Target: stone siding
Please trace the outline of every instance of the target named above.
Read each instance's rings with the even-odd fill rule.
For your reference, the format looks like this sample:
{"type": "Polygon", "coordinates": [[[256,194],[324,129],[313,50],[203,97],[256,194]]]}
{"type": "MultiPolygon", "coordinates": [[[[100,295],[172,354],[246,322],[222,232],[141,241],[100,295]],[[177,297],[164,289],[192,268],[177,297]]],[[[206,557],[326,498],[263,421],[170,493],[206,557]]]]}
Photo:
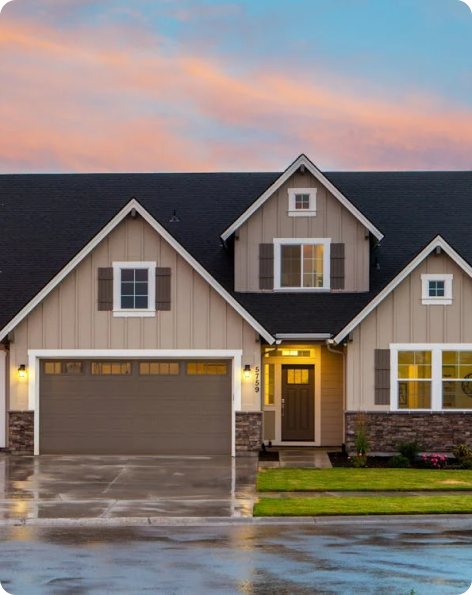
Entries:
{"type": "MultiPolygon", "coordinates": [[[[402,442],[412,442],[417,436],[421,451],[432,451],[447,452],[452,451],[453,447],[460,443],[464,443],[472,448],[472,414],[456,413],[447,412],[443,413],[377,413],[370,412],[361,414],[365,420],[370,452],[397,452],[398,444],[402,442]]],[[[347,412],[346,417],[346,435],[345,439],[348,452],[354,453],[355,449],[356,426],[359,414],[347,412]]]]}
{"type": "Polygon", "coordinates": [[[242,455],[240,454],[259,452],[261,447],[262,439],[262,412],[236,412],[236,454],[242,455]]]}
{"type": "Polygon", "coordinates": [[[34,454],[34,412],[30,411],[24,411],[20,412],[14,411],[10,411],[8,415],[9,445],[7,450],[13,453],[20,454],[34,454]]]}

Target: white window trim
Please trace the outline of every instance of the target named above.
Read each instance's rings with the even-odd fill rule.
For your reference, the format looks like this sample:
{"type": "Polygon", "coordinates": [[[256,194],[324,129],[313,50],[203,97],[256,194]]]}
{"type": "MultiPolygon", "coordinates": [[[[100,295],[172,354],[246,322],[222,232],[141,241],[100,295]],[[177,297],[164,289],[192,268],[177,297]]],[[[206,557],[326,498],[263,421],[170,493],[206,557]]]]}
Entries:
{"type": "Polygon", "coordinates": [[[289,188],[288,191],[289,202],[288,213],[289,217],[312,217],[316,216],[317,212],[317,188],[289,188]],[[296,194],[308,194],[310,203],[309,209],[296,209],[296,194]]]}
{"type": "Polygon", "coordinates": [[[391,369],[390,373],[391,385],[391,411],[403,413],[434,412],[447,413],[471,413],[472,409],[442,409],[442,351],[472,351],[472,344],[429,344],[390,344],[391,362],[391,369]],[[431,405],[431,409],[409,409],[399,408],[398,381],[398,351],[432,351],[431,405]]]}
{"type": "Polygon", "coordinates": [[[330,291],[330,252],[331,238],[277,238],[273,240],[274,244],[274,291],[287,292],[323,292],[330,291]],[[319,288],[289,287],[281,287],[281,245],[296,245],[298,244],[313,245],[324,245],[323,262],[323,276],[324,286],[319,288]]]}
{"type": "Polygon", "coordinates": [[[156,313],[155,304],[155,297],[156,285],[155,280],[156,272],[156,262],[140,262],[135,261],[131,262],[113,262],[113,317],[155,317],[156,313]],[[121,309],[121,269],[132,269],[138,268],[143,269],[148,269],[148,309],[121,309]]]}
{"type": "Polygon", "coordinates": [[[453,274],[421,274],[422,286],[422,305],[452,305],[453,297],[452,290],[453,278],[453,274]],[[444,281],[445,287],[445,293],[444,297],[433,297],[429,296],[429,281],[444,281]]]}

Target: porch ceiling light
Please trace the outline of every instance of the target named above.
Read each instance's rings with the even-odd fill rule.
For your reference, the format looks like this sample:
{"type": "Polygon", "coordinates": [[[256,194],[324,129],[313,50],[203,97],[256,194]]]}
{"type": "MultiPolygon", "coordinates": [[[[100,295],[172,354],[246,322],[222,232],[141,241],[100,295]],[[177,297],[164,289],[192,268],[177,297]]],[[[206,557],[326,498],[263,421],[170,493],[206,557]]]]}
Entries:
{"type": "Polygon", "coordinates": [[[244,368],[244,377],[248,379],[251,375],[251,368],[249,364],[246,364],[244,368]]]}
{"type": "Polygon", "coordinates": [[[26,366],[23,364],[21,364],[18,369],[18,374],[19,378],[25,378],[26,376],[26,366]]]}

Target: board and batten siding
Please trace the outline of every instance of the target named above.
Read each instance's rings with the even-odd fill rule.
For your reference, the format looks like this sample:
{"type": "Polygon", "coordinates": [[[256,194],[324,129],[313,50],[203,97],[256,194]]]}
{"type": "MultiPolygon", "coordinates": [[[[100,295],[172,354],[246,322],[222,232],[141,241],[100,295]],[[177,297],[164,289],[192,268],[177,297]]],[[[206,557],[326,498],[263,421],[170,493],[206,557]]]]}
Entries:
{"type": "MultiPolygon", "coordinates": [[[[20,364],[28,364],[28,349],[162,349],[226,349],[243,350],[243,365],[260,366],[260,346],[254,330],[185,260],[142,219],[126,218],[67,276],[53,292],[21,322],[15,330],[10,355],[11,382],[10,387],[10,409],[24,410],[28,408],[27,383],[18,380],[16,370],[20,364]],[[171,282],[171,310],[157,313],[153,318],[128,318],[114,317],[112,312],[98,311],[98,268],[111,266],[114,261],[156,261],[158,267],[170,267],[172,271],[171,282]]],[[[260,395],[254,393],[253,380],[242,382],[242,410],[260,410],[260,395]]]]}
{"type": "Polygon", "coordinates": [[[344,363],[344,355],[331,352],[323,346],[321,351],[321,446],[339,446],[343,443],[344,393],[343,389],[344,363]]]}
{"type": "Polygon", "coordinates": [[[306,174],[296,173],[244,223],[238,231],[235,243],[235,290],[242,292],[260,292],[259,265],[259,245],[272,243],[275,238],[331,238],[332,243],[345,243],[345,280],[344,291],[357,292],[369,291],[369,242],[366,238],[366,229],[330,192],[307,171],[306,174]],[[288,212],[288,188],[310,188],[317,188],[317,213],[315,217],[289,217],[288,212]]]}
{"type": "Polygon", "coordinates": [[[353,341],[348,344],[347,383],[347,411],[389,411],[389,405],[375,405],[375,349],[388,349],[392,343],[472,343],[472,318],[470,311],[472,304],[472,279],[460,269],[449,256],[432,254],[419,265],[352,333],[353,341]],[[435,305],[429,306],[422,304],[422,291],[421,274],[453,274],[453,304],[448,306],[435,305]]]}

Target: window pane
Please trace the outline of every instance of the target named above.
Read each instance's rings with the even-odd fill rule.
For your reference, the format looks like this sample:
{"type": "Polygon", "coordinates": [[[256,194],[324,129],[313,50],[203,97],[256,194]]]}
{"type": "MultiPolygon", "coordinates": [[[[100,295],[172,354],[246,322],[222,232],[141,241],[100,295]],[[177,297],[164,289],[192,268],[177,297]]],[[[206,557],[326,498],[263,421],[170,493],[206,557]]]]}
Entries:
{"type": "Polygon", "coordinates": [[[199,362],[197,363],[187,363],[187,374],[192,375],[227,375],[227,365],[224,363],[212,363],[199,362]]]}
{"type": "Polygon", "coordinates": [[[135,272],[135,281],[138,282],[147,282],[148,280],[148,269],[136,269],[135,272]]]}
{"type": "Polygon", "coordinates": [[[445,379],[465,379],[472,376],[472,352],[464,351],[448,351],[443,353],[442,377],[445,379]]]}
{"type": "Polygon", "coordinates": [[[301,245],[281,245],[281,287],[301,287],[301,245]]]}
{"type": "Polygon", "coordinates": [[[295,207],[297,210],[300,209],[309,209],[310,207],[310,195],[308,194],[296,194],[295,197],[295,207]]]}
{"type": "Polygon", "coordinates": [[[121,269],[121,278],[122,282],[133,282],[134,280],[134,269],[121,269]]]}
{"type": "Polygon", "coordinates": [[[130,296],[122,296],[121,301],[121,308],[124,309],[133,309],[134,307],[134,297],[130,296]]]}
{"type": "Polygon", "coordinates": [[[398,377],[402,379],[421,379],[423,378],[428,379],[432,377],[431,352],[429,351],[414,351],[410,352],[398,352],[398,377]]]}
{"type": "Polygon", "coordinates": [[[431,381],[401,381],[398,383],[399,405],[399,409],[431,409],[431,381]]]}
{"type": "Polygon", "coordinates": [[[264,374],[265,388],[265,405],[273,405],[275,401],[275,364],[265,364],[264,374]]]}
{"type": "Polygon", "coordinates": [[[324,245],[303,245],[303,287],[323,287],[323,261],[324,245]]]}
{"type": "Polygon", "coordinates": [[[131,375],[131,362],[91,362],[91,371],[92,375],[131,375]]]}
{"type": "Polygon", "coordinates": [[[309,384],[309,369],[287,369],[287,384],[298,384],[296,385],[305,384],[309,384]]]}
{"type": "Polygon", "coordinates": [[[63,366],[63,370],[65,374],[74,375],[83,373],[83,363],[81,362],[64,362],[63,366]]]}
{"type": "Polygon", "coordinates": [[[139,362],[139,371],[140,375],[178,375],[180,370],[179,363],[169,362],[139,362]]]}
{"type": "Polygon", "coordinates": [[[466,380],[462,381],[443,381],[443,409],[472,409],[472,380],[466,380]]]}
{"type": "Polygon", "coordinates": [[[135,308],[138,309],[147,309],[148,307],[148,297],[146,296],[137,296],[135,299],[135,308]]]}
{"type": "Polygon", "coordinates": [[[148,294],[148,284],[146,283],[136,283],[135,288],[135,294],[138,296],[147,296],[148,294]]]}

